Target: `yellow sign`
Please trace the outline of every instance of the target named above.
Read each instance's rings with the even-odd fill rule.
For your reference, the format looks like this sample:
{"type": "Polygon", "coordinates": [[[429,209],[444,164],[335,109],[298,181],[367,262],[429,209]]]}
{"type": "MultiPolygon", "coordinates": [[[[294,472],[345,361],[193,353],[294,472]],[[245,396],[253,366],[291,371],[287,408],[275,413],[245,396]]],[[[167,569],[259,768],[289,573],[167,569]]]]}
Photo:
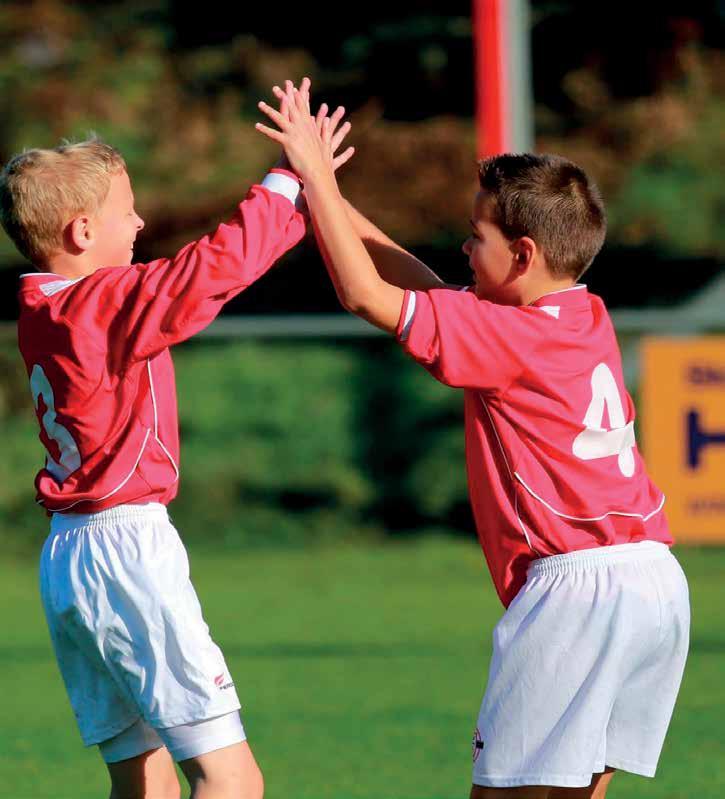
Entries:
{"type": "Polygon", "coordinates": [[[676,542],[725,543],[725,336],[690,339],[651,338],[644,341],[642,351],[642,393],[640,406],[643,455],[652,479],[667,497],[664,509],[676,542]]]}

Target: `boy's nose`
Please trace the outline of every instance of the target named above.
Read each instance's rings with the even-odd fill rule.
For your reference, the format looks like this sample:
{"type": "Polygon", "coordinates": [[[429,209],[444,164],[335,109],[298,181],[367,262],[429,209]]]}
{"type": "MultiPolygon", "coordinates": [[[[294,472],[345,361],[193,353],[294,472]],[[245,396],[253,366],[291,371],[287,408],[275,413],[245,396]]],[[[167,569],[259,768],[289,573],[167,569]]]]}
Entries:
{"type": "Polygon", "coordinates": [[[467,238],[463,243],[462,248],[462,252],[463,250],[464,254],[469,255],[470,253],[470,238],[467,238]]]}
{"type": "Polygon", "coordinates": [[[136,225],[138,231],[142,230],[145,226],[145,223],[143,219],[139,216],[137,214],[137,221],[136,225]]]}

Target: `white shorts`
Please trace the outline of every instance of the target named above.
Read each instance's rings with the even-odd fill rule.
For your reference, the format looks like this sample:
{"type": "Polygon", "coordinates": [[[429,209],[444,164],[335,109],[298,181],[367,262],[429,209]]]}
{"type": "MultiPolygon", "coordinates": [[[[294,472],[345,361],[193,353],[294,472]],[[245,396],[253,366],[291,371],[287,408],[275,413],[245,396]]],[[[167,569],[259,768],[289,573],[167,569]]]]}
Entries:
{"type": "Polygon", "coordinates": [[[146,505],[125,505],[92,514],[55,514],[41,557],[40,570],[41,596],[56,656],[83,741],[88,746],[109,740],[143,719],[148,726],[160,730],[220,717],[239,710],[239,700],[220,649],[212,641],[191,581],[186,552],[163,506],[155,503],[146,505]]]}
{"type": "Polygon", "coordinates": [[[680,686],[688,648],[690,615],[687,582],[679,564],[666,546],[652,541],[593,549],[539,559],[529,567],[527,580],[495,628],[489,678],[473,740],[473,784],[491,787],[534,785],[584,787],[607,766],[653,777],[680,686]]]}
{"type": "Polygon", "coordinates": [[[106,763],[113,763],[128,759],[152,750],[165,746],[174,760],[178,762],[244,741],[246,738],[238,711],[220,717],[166,729],[153,729],[142,719],[138,719],[133,725],[116,736],[99,744],[100,753],[106,763]]]}

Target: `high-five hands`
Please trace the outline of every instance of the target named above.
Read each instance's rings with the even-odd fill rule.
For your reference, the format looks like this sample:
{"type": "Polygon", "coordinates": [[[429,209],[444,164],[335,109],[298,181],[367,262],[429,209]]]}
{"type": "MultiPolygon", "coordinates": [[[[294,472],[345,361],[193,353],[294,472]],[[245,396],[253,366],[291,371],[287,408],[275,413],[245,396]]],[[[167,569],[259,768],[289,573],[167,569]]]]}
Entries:
{"type": "Polygon", "coordinates": [[[280,102],[280,110],[276,110],[264,102],[259,102],[259,108],[276,124],[278,129],[259,123],[254,127],[266,136],[282,145],[293,169],[305,183],[317,176],[332,175],[334,171],[348,161],[354,153],[354,147],[349,147],[340,154],[335,154],[352,127],[348,121],[339,126],[345,112],[344,107],[338,107],[332,115],[328,117],[328,106],[322,103],[315,118],[311,115],[309,101],[310,80],[304,77],[298,90],[290,80],[285,81],[285,91],[276,85],[272,90],[280,102]]]}

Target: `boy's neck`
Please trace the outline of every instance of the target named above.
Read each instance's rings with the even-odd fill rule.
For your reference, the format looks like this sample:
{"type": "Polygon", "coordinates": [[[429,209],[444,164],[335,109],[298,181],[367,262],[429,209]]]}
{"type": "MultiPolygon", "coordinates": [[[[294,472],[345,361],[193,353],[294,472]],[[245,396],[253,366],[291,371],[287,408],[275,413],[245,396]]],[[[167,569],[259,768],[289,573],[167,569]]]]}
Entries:
{"type": "Polygon", "coordinates": [[[81,258],[63,253],[56,256],[52,257],[41,271],[46,273],[53,274],[69,279],[78,279],[92,274],[97,268],[88,264],[81,258]]]}
{"type": "Polygon", "coordinates": [[[521,305],[529,305],[548,294],[568,289],[577,285],[577,281],[568,277],[560,280],[548,279],[535,282],[525,288],[521,293],[521,305]]]}

